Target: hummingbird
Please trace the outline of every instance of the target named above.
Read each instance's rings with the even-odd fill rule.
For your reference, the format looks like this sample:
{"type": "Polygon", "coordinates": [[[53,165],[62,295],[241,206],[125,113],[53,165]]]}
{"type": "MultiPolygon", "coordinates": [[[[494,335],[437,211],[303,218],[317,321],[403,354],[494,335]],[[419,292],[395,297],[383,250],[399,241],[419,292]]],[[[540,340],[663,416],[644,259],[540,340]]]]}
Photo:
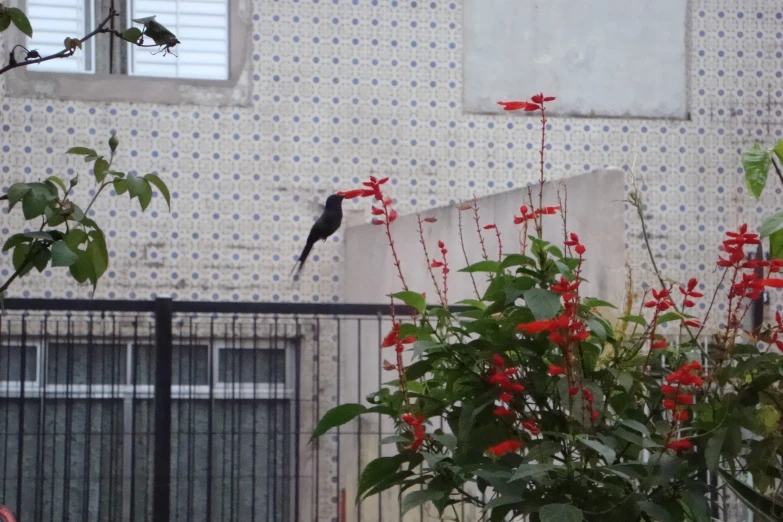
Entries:
{"type": "Polygon", "coordinates": [[[300,272],[314,244],[319,240],[325,240],[336,232],[341,225],[343,215],[341,206],[344,196],[339,194],[329,195],[326,201],[324,211],[312,227],[308,236],[305,246],[292,270],[292,275],[296,270],[296,276],[300,272]]]}

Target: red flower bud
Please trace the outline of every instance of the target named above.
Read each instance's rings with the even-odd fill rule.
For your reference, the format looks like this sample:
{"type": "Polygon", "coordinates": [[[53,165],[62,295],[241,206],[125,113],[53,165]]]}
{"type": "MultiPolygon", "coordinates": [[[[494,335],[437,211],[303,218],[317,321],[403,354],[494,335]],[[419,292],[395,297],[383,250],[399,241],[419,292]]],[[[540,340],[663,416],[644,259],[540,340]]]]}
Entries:
{"type": "Polygon", "coordinates": [[[685,404],[685,405],[694,403],[694,397],[691,395],[682,394],[677,396],[677,402],[680,404],[685,404]]]}
{"type": "Polygon", "coordinates": [[[673,400],[669,399],[665,399],[662,404],[663,404],[664,409],[669,410],[674,410],[676,406],[676,404],[673,400]]]}
{"type": "Polygon", "coordinates": [[[507,392],[502,392],[499,397],[502,402],[509,403],[513,399],[513,395],[511,393],[507,392]]]}
{"type": "Polygon", "coordinates": [[[549,375],[553,376],[562,375],[566,372],[565,371],[563,367],[550,363],[548,367],[548,371],[549,375]]]}
{"type": "Polygon", "coordinates": [[[428,218],[424,218],[423,221],[429,223],[433,223],[437,222],[437,218],[433,217],[426,217],[428,218]]]}
{"type": "Polygon", "coordinates": [[[577,254],[581,256],[582,255],[585,253],[586,249],[583,244],[577,244],[574,249],[577,254]]]}
{"type": "Polygon", "coordinates": [[[687,410],[681,410],[674,412],[673,417],[675,421],[687,421],[689,418],[689,414],[687,410]]]}
{"type": "Polygon", "coordinates": [[[488,224],[483,227],[485,230],[496,229],[496,225],[494,224],[488,224]]]}
{"type": "Polygon", "coordinates": [[[571,396],[575,396],[578,392],[578,388],[576,387],[573,387],[569,388],[569,395],[571,396]]]}

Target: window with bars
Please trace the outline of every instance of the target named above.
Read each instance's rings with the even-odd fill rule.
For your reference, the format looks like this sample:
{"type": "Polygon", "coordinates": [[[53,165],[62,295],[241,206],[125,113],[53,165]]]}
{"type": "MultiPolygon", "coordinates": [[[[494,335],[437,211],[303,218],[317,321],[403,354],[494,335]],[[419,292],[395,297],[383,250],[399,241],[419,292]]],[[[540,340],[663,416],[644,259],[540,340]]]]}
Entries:
{"type": "MultiPolygon", "coordinates": [[[[9,95],[16,96],[110,102],[192,103],[242,106],[250,103],[251,89],[248,80],[252,42],[252,0],[17,0],[16,4],[27,13],[33,28],[33,37],[29,38],[18,32],[11,35],[11,45],[20,44],[45,56],[61,51],[66,38],[80,37],[94,30],[113,9],[121,14],[114,19],[115,29],[122,31],[132,26],[143,30],[143,25],[132,21],[152,16],[175,35],[180,42],[168,52],[159,47],[139,47],[107,34],[98,34],[88,40],[71,56],[9,71],[7,89],[9,95]],[[185,83],[189,89],[179,89],[185,83]]],[[[144,45],[154,44],[151,38],[145,38],[144,45]]]]}

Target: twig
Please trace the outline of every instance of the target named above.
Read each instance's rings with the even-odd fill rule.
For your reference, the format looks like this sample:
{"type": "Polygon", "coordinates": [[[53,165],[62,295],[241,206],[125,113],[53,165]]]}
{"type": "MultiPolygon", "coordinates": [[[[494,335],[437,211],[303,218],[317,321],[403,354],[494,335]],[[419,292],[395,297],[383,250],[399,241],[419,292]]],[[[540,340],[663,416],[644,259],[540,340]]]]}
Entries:
{"type": "MultiPolygon", "coordinates": [[[[465,247],[461,215],[462,209],[458,208],[458,225],[460,241],[461,246],[466,265],[467,267],[470,263],[465,247]]],[[[475,277],[471,271],[469,274],[471,278],[473,286],[477,299],[481,300],[481,298],[476,282],[475,277]]]]}
{"type": "MultiPolygon", "coordinates": [[[[0,69],[0,75],[8,71],[17,68],[41,63],[55,59],[72,57],[75,53],[75,49],[69,49],[66,48],[56,53],[44,57],[29,59],[22,61],[12,61],[7,65],[0,69]]],[[[145,45],[123,39],[122,34],[118,31],[105,27],[114,17],[119,16],[119,11],[111,10],[108,16],[92,31],[78,40],[81,42],[85,42],[100,33],[107,33],[120,38],[127,42],[140,47],[157,47],[157,44],[145,45]]]]}
{"type": "Polygon", "coordinates": [[[446,306],[446,302],[435,277],[424,238],[423,229],[423,221],[420,214],[417,213],[418,227],[420,242],[422,246],[428,270],[430,274],[437,294],[445,309],[446,306]]]}
{"type": "Polygon", "coordinates": [[[782,184],[783,182],[783,173],[782,173],[780,168],[777,164],[774,158],[771,158],[771,162],[782,184]]]}
{"type": "Polygon", "coordinates": [[[474,220],[476,224],[477,233],[478,235],[482,251],[482,256],[485,261],[488,260],[488,255],[486,249],[485,244],[481,230],[477,199],[474,193],[473,200],[474,220]]]}

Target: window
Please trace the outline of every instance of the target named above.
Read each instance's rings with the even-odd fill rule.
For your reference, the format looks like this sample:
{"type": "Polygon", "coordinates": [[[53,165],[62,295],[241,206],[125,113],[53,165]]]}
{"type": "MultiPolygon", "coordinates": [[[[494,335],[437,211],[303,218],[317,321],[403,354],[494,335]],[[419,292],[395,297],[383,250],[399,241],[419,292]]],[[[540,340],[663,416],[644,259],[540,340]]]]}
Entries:
{"type": "Polygon", "coordinates": [[[24,381],[27,383],[37,383],[38,377],[38,347],[34,345],[28,345],[23,348],[21,345],[5,345],[0,348],[0,384],[3,388],[2,384],[9,385],[13,384],[19,386],[22,379],[22,367],[24,364],[24,381]]]}
{"type": "MultiPolygon", "coordinates": [[[[223,105],[249,105],[251,92],[250,74],[251,0],[114,0],[115,9],[121,14],[115,19],[115,26],[119,31],[131,27],[143,28],[131,20],[155,16],[155,20],[176,35],[180,43],[168,52],[159,47],[138,47],[106,34],[98,34],[87,41],[73,56],[13,70],[6,76],[9,95],[108,102],[193,103],[223,105]]],[[[65,38],[82,36],[94,30],[108,15],[110,2],[103,0],[17,0],[19,7],[27,12],[34,31],[33,38],[28,38],[17,31],[10,34],[12,45],[20,44],[45,56],[62,50],[65,38]]],[[[155,45],[151,39],[146,38],[144,44],[155,45]]]]}

